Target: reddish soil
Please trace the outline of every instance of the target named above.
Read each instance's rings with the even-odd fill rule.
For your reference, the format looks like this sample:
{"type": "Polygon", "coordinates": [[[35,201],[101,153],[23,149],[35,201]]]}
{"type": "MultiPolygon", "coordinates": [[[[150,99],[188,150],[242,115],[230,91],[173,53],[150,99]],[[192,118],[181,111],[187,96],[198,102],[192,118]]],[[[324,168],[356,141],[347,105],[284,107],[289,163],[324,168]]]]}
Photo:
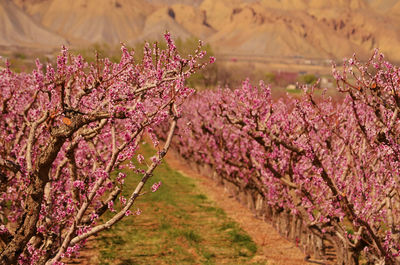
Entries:
{"type": "MultiPolygon", "coordinates": [[[[253,258],[254,263],[258,261],[263,262],[267,261],[266,265],[304,265],[318,262],[306,262],[304,253],[291,242],[284,238],[274,229],[272,225],[256,217],[251,211],[236,200],[221,186],[217,185],[206,176],[199,174],[196,169],[192,168],[180,158],[178,154],[171,149],[166,156],[167,163],[174,169],[186,176],[196,180],[199,189],[212,200],[216,202],[217,206],[223,209],[227,215],[240,225],[241,228],[248,233],[259,248],[258,255],[253,258]]],[[[98,263],[97,257],[98,253],[94,245],[92,238],[82,252],[80,257],[69,261],[68,264],[77,264],[86,265],[98,263]]]]}
{"type": "Polygon", "coordinates": [[[305,257],[304,253],[292,243],[283,237],[274,229],[272,225],[265,222],[255,217],[253,213],[227,193],[224,187],[217,185],[207,177],[200,174],[183,161],[173,150],[170,150],[166,156],[166,160],[169,165],[176,170],[185,175],[196,180],[201,191],[217,203],[217,205],[225,211],[227,215],[237,222],[252,238],[257,245],[259,249],[262,249],[263,257],[258,257],[262,260],[268,260],[267,264],[282,265],[292,265],[311,264],[305,261],[305,257]]]}

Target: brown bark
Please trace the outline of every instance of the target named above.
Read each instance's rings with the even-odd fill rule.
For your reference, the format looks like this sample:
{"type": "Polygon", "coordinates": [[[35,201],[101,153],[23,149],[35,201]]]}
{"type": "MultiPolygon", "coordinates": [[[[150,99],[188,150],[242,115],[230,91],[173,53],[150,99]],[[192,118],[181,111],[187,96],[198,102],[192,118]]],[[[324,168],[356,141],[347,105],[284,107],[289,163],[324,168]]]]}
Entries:
{"type": "Polygon", "coordinates": [[[36,233],[36,229],[42,202],[44,195],[44,189],[49,180],[49,173],[52,165],[66,139],[72,135],[76,131],[84,125],[94,121],[109,117],[109,114],[105,113],[101,113],[89,116],[87,119],[80,116],[76,117],[71,125],[72,126],[63,126],[52,131],[52,136],[45,150],[40,154],[33,171],[30,173],[31,177],[31,183],[26,191],[28,195],[25,202],[25,210],[21,220],[12,240],[7,245],[0,255],[0,265],[8,265],[17,264],[18,258],[22,253],[28,242],[36,233]]]}
{"type": "Polygon", "coordinates": [[[44,193],[45,186],[49,179],[48,177],[51,166],[63,144],[65,140],[65,135],[59,135],[59,137],[54,137],[50,142],[45,151],[41,154],[36,167],[37,170],[32,173],[32,181],[28,188],[27,193],[28,194],[25,204],[25,211],[19,227],[16,231],[13,239],[2,252],[0,256],[0,265],[6,265],[17,264],[18,258],[23,251],[31,237],[36,234],[36,225],[38,220],[44,193]]]}

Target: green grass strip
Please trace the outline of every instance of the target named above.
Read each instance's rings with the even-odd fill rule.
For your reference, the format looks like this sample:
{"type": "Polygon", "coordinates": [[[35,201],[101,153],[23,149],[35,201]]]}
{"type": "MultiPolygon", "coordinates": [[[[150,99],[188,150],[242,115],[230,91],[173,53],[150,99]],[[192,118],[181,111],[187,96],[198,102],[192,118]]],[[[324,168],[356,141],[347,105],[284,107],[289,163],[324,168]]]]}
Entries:
{"type": "MultiPolygon", "coordinates": [[[[212,201],[199,191],[195,181],[174,171],[164,161],[157,169],[145,189],[148,193],[140,197],[132,212],[138,208],[142,210],[141,215],[126,218],[111,229],[100,234],[95,241],[95,249],[98,254],[97,263],[103,265],[163,264],[266,264],[255,262],[253,258],[257,255],[257,246],[247,234],[212,201]],[[151,184],[162,180],[162,185],[158,191],[154,193],[150,192],[151,184]]],[[[125,190],[132,190],[140,177],[130,172],[127,177],[125,190]]],[[[141,151],[145,157],[151,156],[155,151],[147,144],[142,144],[141,151]]]]}

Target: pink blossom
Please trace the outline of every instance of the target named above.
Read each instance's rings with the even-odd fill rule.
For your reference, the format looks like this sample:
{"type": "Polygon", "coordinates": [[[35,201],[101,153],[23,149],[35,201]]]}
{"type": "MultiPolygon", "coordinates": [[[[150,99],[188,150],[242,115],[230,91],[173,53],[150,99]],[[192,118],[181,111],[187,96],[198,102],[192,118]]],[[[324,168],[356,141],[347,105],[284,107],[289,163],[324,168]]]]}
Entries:
{"type": "Polygon", "coordinates": [[[137,157],[138,162],[142,164],[144,162],[144,158],[142,154],[138,154],[137,157]]]}
{"type": "Polygon", "coordinates": [[[156,192],[158,190],[162,183],[161,182],[161,181],[154,183],[151,188],[152,192],[156,192]]]}
{"type": "MultiPolygon", "coordinates": [[[[185,79],[209,63],[199,63],[199,58],[205,55],[200,44],[195,53],[186,57],[179,55],[170,34],[165,34],[167,46],[164,50],[146,43],[142,62],[135,62],[132,51],[123,45],[119,62],[115,63],[107,58],[99,58],[93,62],[88,62],[81,56],[70,53],[66,47],[62,48],[55,65],[43,64],[36,60],[36,68],[30,73],[14,73],[7,61],[5,69],[0,71],[0,136],[7,144],[0,144],[2,174],[6,176],[6,191],[0,195],[1,202],[8,208],[0,208],[0,215],[6,215],[12,227],[23,227],[31,232],[36,230],[44,237],[37,247],[27,244],[35,234],[29,235],[21,246],[14,246],[13,258],[20,264],[35,264],[45,251],[55,264],[61,264],[59,260],[78,253],[85,240],[72,244],[67,240],[78,240],[75,235],[83,235],[91,232],[104,208],[104,200],[110,196],[119,196],[121,189],[131,194],[135,191],[123,185],[126,175],[120,172],[115,178],[113,173],[127,166],[138,174],[146,174],[145,170],[135,168],[131,162],[135,156],[141,164],[145,161],[144,155],[138,154],[138,146],[143,140],[144,133],[148,132],[154,144],[159,145],[156,128],[172,122],[174,114],[179,116],[179,105],[183,104],[194,90],[185,86],[185,79]],[[38,197],[28,195],[33,191],[43,195],[38,197]],[[38,219],[24,223],[25,217],[38,219]],[[69,232],[73,237],[64,237],[69,232]],[[175,108],[178,113],[170,113],[175,108]],[[55,244],[46,244],[51,240],[55,244]],[[68,248],[61,248],[63,244],[68,248]]],[[[106,211],[115,211],[112,200],[106,206],[106,211]]],[[[0,227],[0,233],[10,233],[4,225],[0,227]]],[[[125,206],[128,200],[121,196],[121,204],[125,206]]]]}
{"type": "MultiPolygon", "coordinates": [[[[283,98],[273,101],[270,89],[262,83],[256,88],[246,79],[240,88],[198,92],[181,111],[182,118],[178,122],[178,136],[173,140],[177,150],[184,158],[201,165],[210,166],[216,174],[237,184],[240,188],[250,186],[262,195],[269,205],[300,216],[304,223],[316,226],[327,234],[333,231],[340,235],[337,240],[348,239],[351,244],[361,238],[368,239],[367,257],[391,260],[392,264],[400,251],[400,237],[394,224],[386,225],[400,218],[399,200],[390,193],[400,188],[396,177],[400,169],[400,125],[398,121],[400,109],[399,99],[400,69],[385,60],[377,51],[369,62],[362,63],[354,56],[344,62],[343,68],[337,69],[333,65],[333,75],[337,82],[339,93],[343,93],[343,99],[333,99],[324,95],[320,97],[313,94],[314,87],[305,88],[302,98],[283,98]],[[367,232],[370,226],[376,228],[373,237],[367,232]],[[361,234],[346,233],[350,229],[361,234]]],[[[354,256],[365,255],[356,252],[354,256]]]]}
{"type": "Polygon", "coordinates": [[[138,208],[135,213],[137,215],[139,215],[143,212],[138,208]]]}

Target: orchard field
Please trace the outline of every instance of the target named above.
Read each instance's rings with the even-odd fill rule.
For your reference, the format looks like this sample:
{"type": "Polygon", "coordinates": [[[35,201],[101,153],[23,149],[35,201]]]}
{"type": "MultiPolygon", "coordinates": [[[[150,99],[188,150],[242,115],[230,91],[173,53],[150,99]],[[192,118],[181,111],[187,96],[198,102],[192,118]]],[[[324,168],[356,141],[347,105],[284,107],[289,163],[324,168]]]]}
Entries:
{"type": "Polygon", "coordinates": [[[208,185],[216,186],[222,184],[259,217],[273,225],[305,255],[305,260],[325,264],[400,264],[400,137],[400,69],[389,62],[377,50],[367,62],[361,62],[354,56],[339,66],[332,65],[335,87],[327,91],[314,80],[295,93],[274,95],[275,90],[263,81],[256,85],[248,78],[242,84],[219,87],[214,65],[215,58],[208,55],[200,42],[192,53],[180,53],[170,35],[165,34],[165,44],[144,44],[142,57],[136,57],[134,51],[122,46],[122,54],[119,59],[97,56],[89,62],[63,47],[54,64],[42,64],[38,59],[34,71],[18,73],[6,62],[0,72],[0,264],[68,264],[72,262],[92,262],[107,264],[269,264],[267,256],[244,230],[211,200],[198,189],[194,181],[171,169],[163,160],[171,147],[189,167],[209,176],[208,185]],[[97,257],[95,261],[84,260],[89,259],[92,254],[97,257]],[[201,89],[195,89],[202,82],[201,89]]]}

